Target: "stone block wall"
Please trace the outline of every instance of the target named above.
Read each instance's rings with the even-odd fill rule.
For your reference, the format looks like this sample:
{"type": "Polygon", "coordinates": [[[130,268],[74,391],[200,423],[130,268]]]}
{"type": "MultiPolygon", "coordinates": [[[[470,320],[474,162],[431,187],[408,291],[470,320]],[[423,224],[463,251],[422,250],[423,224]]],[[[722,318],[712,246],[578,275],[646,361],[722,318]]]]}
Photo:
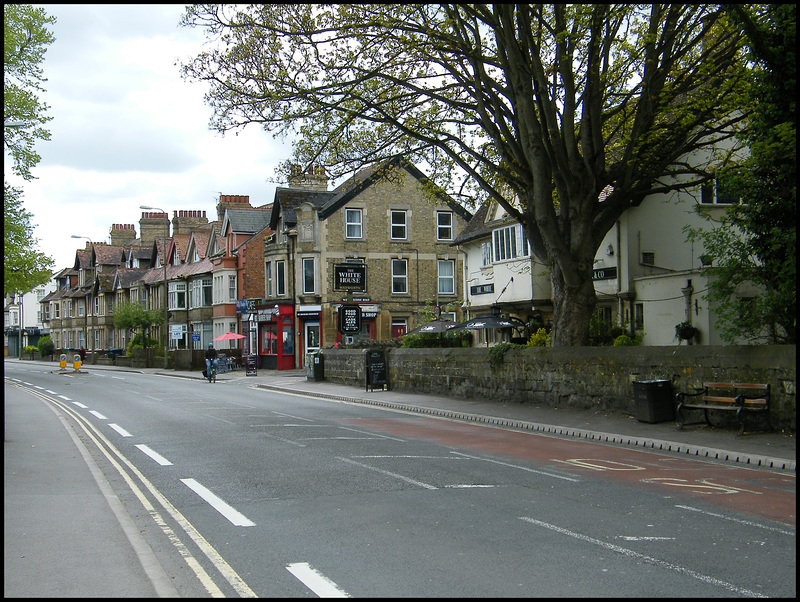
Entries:
{"type": "MultiPolygon", "coordinates": [[[[462,398],[491,400],[501,403],[529,403],[542,406],[600,410],[636,415],[633,382],[653,380],[670,380],[674,391],[689,391],[707,381],[770,383],[772,393],[770,420],[774,428],[796,431],[795,393],[796,371],[796,345],[780,346],[736,346],[513,348],[504,355],[502,364],[495,370],[489,364],[489,350],[484,348],[408,349],[391,349],[386,352],[390,389],[462,398]]],[[[366,350],[324,349],[323,353],[325,380],[358,386],[366,386],[366,350]]]]}

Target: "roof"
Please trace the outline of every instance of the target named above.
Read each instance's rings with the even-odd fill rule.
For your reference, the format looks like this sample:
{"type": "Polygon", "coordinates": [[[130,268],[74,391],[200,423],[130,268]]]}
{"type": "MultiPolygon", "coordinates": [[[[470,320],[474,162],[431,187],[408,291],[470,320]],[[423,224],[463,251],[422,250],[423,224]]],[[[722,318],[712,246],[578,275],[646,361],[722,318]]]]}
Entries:
{"type": "Polygon", "coordinates": [[[121,265],[124,261],[124,249],[122,246],[102,245],[93,245],[93,251],[94,261],[95,265],[121,265]]]}
{"type": "Polygon", "coordinates": [[[144,274],[148,272],[148,268],[127,268],[121,267],[116,270],[113,287],[115,289],[119,288],[126,289],[130,288],[133,283],[142,278],[144,274]]]}
{"type": "Polygon", "coordinates": [[[232,233],[253,234],[261,230],[269,223],[272,208],[271,204],[261,208],[251,208],[245,209],[235,208],[227,208],[225,214],[220,232],[225,233],[228,227],[232,233]]]}
{"type": "MultiPolygon", "coordinates": [[[[424,185],[429,186],[433,183],[418,168],[402,157],[398,157],[371,166],[361,170],[348,180],[335,189],[332,197],[325,204],[319,212],[319,219],[324,220],[350,201],[364,190],[383,179],[388,171],[395,168],[402,168],[414,178],[424,185]]],[[[468,221],[472,218],[472,214],[440,188],[435,185],[434,194],[439,201],[445,204],[463,219],[468,221]]]]}
{"type": "Polygon", "coordinates": [[[273,230],[277,230],[278,219],[282,213],[285,224],[296,224],[297,220],[296,208],[305,203],[308,203],[320,209],[335,195],[335,191],[325,191],[291,188],[277,187],[275,194],[275,201],[272,208],[268,225],[273,230]]]}

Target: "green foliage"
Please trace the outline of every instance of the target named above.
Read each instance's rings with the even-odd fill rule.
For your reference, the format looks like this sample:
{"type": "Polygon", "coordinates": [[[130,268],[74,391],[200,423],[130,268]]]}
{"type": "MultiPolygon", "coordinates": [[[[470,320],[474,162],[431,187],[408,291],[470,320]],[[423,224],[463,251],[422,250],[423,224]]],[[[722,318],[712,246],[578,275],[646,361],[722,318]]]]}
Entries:
{"type": "Polygon", "coordinates": [[[724,170],[718,174],[743,202],[731,205],[721,220],[701,210],[701,215],[709,221],[710,229],[686,229],[688,239],[701,242],[712,265],[708,270],[710,278],[707,298],[716,303],[717,325],[725,342],[735,343],[745,339],[752,342],[796,344],[796,113],[796,4],[773,5],[726,5],[747,33],[755,68],[744,106],[753,107],[742,137],[750,149],[750,156],[741,168],[724,170]]]}
{"type": "Polygon", "coordinates": [[[38,348],[40,357],[49,356],[53,354],[55,349],[54,344],[50,336],[44,336],[39,339],[38,344],[38,348]]]}
{"type": "Polygon", "coordinates": [[[525,345],[510,343],[500,343],[489,348],[489,355],[488,359],[490,367],[494,372],[500,369],[504,363],[504,356],[509,350],[517,348],[524,348],[525,345]]]}
{"type": "Polygon", "coordinates": [[[590,322],[590,330],[589,345],[594,346],[612,346],[617,337],[628,334],[625,328],[611,321],[603,320],[601,311],[595,311],[591,317],[590,322]]]}
{"type": "Polygon", "coordinates": [[[539,328],[536,332],[532,334],[526,344],[528,346],[532,346],[543,347],[551,345],[550,338],[550,334],[543,328],[539,328]]]}
{"type": "Polygon", "coordinates": [[[457,331],[452,333],[431,333],[409,334],[402,336],[401,348],[440,348],[463,347],[468,347],[471,341],[471,333],[461,331],[457,331]]]}
{"type": "Polygon", "coordinates": [[[613,342],[613,346],[636,346],[640,345],[643,339],[644,335],[644,331],[638,331],[632,339],[629,334],[622,334],[615,338],[613,342]]]}
{"type": "Polygon", "coordinates": [[[144,333],[138,333],[130,341],[126,349],[126,356],[131,357],[134,349],[155,348],[157,351],[159,342],[158,339],[150,337],[146,337],[144,333]]]}
{"type": "Polygon", "coordinates": [[[45,115],[48,108],[36,95],[44,90],[42,83],[46,81],[41,67],[47,48],[55,39],[47,27],[55,22],[55,17],[48,17],[43,8],[36,8],[27,4],[4,4],[4,146],[13,159],[13,171],[28,181],[32,178],[31,169],[39,162],[40,156],[33,150],[36,139],[49,140],[50,134],[42,125],[53,118],[45,115]],[[5,124],[16,124],[21,122],[25,126],[13,127],[5,124]]]}
{"type": "Polygon", "coordinates": [[[716,4],[672,4],[660,8],[631,4],[474,5],[354,4],[318,5],[299,3],[274,5],[190,5],[181,25],[206,29],[210,45],[181,69],[185,78],[208,83],[213,129],[230,132],[252,123],[278,134],[298,132],[292,164],[323,164],[332,181],[393,157],[429,166],[431,181],[467,205],[491,198],[524,226],[534,256],[552,269],[554,284],[554,345],[586,345],[590,315],[595,303],[591,266],[600,241],[625,211],[652,191],[664,192],[663,183],[691,189],[715,168],[715,164],[683,160],[691,154],[725,162],[722,153],[701,153],[715,138],[724,140],[741,122],[741,89],[747,73],[740,49],[742,35],[716,4]],[[614,190],[601,202],[598,195],[611,184],[614,190]]]}
{"type": "Polygon", "coordinates": [[[114,328],[122,330],[142,331],[156,325],[162,325],[164,318],[163,313],[158,309],[149,310],[143,307],[140,303],[134,302],[123,302],[114,306],[114,328]]]}
{"type": "Polygon", "coordinates": [[[23,353],[28,354],[29,354],[31,361],[33,357],[34,352],[38,351],[38,347],[31,345],[26,345],[23,349],[23,353]]]}
{"type": "MultiPolygon", "coordinates": [[[[47,106],[39,101],[37,93],[43,90],[42,84],[45,80],[41,66],[47,47],[55,39],[46,26],[56,21],[54,17],[48,17],[43,9],[24,4],[4,4],[4,148],[12,160],[12,172],[28,181],[33,178],[31,170],[41,159],[34,149],[35,140],[48,140],[51,134],[42,126],[52,118],[45,115],[47,106]]],[[[37,251],[30,214],[24,210],[22,203],[22,190],[11,186],[4,178],[4,291],[25,293],[51,279],[52,259],[37,251]]]]}

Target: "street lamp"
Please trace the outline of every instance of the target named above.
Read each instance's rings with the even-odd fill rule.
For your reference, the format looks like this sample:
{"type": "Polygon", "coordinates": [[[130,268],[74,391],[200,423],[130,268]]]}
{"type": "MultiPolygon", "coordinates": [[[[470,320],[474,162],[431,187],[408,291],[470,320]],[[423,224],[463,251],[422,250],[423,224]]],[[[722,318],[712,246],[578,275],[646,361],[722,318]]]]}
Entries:
{"type": "MultiPolygon", "coordinates": [[[[88,319],[89,311],[93,311],[92,308],[92,304],[87,294],[87,306],[85,309],[85,326],[84,331],[85,341],[86,345],[89,345],[88,336],[88,319]]],[[[91,238],[85,236],[75,235],[71,235],[71,238],[80,239],[84,239],[88,240],[93,249],[94,244],[91,238]]],[[[94,358],[94,343],[91,346],[93,353],[92,358],[94,358]]],[[[95,276],[96,274],[96,267],[95,269],[95,276]]]]}
{"type": "MultiPolygon", "coordinates": [[[[165,234],[164,241],[164,254],[162,262],[163,266],[164,284],[164,300],[163,304],[164,310],[164,369],[168,369],[168,337],[168,312],[167,269],[167,238],[165,234]]],[[[159,211],[168,215],[166,211],[160,208],[148,206],[140,206],[140,209],[146,210],[159,211]]]]}

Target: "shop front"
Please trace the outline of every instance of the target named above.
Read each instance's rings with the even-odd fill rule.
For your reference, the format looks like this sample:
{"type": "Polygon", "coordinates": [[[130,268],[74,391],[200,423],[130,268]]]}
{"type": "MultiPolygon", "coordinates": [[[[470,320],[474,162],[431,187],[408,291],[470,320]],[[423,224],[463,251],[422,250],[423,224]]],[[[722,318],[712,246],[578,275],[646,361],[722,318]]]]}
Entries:
{"type": "Polygon", "coordinates": [[[295,368],[295,331],[293,305],[278,305],[268,308],[259,308],[250,316],[256,318],[258,337],[258,353],[260,357],[260,365],[261,369],[284,370],[290,370],[295,368]]]}
{"type": "Polygon", "coordinates": [[[299,359],[300,367],[304,367],[305,358],[310,354],[319,351],[321,343],[320,320],[321,305],[298,305],[296,314],[298,321],[298,339],[300,340],[299,359]]]}

